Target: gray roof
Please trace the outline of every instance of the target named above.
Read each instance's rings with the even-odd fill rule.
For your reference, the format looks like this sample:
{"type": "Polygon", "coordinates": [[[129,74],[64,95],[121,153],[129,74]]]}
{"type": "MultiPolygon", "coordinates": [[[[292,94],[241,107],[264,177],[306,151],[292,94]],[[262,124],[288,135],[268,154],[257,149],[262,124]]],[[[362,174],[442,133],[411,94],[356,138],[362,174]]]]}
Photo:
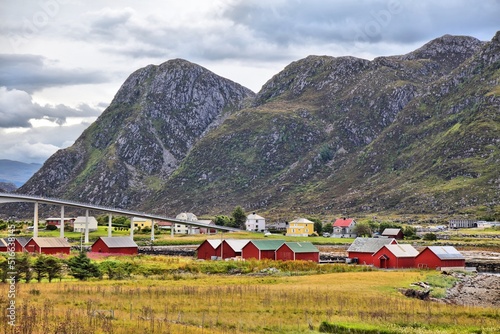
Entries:
{"type": "Polygon", "coordinates": [[[138,247],[138,246],[131,237],[100,237],[101,240],[110,248],[129,248],[138,247]]]}
{"type": "Polygon", "coordinates": [[[0,238],[0,247],[8,247],[8,245],[7,238],[0,238]]]}
{"type": "Polygon", "coordinates": [[[31,241],[31,237],[16,237],[15,239],[17,240],[19,244],[23,247],[29,242],[30,239],[31,241]]]}
{"type": "Polygon", "coordinates": [[[428,248],[437,256],[442,260],[460,260],[465,259],[463,255],[459,252],[452,246],[429,246],[426,248],[428,248]]]}
{"type": "Polygon", "coordinates": [[[382,235],[397,235],[401,230],[402,229],[396,228],[386,228],[382,233],[382,235]]]}
{"type": "Polygon", "coordinates": [[[392,243],[396,240],[392,238],[367,238],[358,237],[354,241],[350,246],[346,252],[353,252],[374,253],[381,249],[385,245],[387,245],[392,243]]]}
{"type": "Polygon", "coordinates": [[[408,257],[416,257],[419,253],[412,245],[408,244],[391,244],[387,245],[384,245],[389,251],[397,257],[399,258],[408,257]]]}
{"type": "Polygon", "coordinates": [[[236,252],[241,252],[243,247],[251,240],[248,239],[225,239],[226,243],[236,252]]]}
{"type": "Polygon", "coordinates": [[[42,248],[55,248],[60,247],[67,248],[71,247],[67,240],[65,238],[53,237],[34,237],[32,238],[37,245],[42,248]]]}

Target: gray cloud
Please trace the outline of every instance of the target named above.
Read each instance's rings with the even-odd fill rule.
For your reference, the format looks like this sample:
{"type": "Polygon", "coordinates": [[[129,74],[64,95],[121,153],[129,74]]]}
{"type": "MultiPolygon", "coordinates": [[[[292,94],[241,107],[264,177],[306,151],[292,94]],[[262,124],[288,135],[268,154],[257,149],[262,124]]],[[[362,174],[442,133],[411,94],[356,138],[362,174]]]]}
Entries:
{"type": "Polygon", "coordinates": [[[50,87],[108,82],[108,76],[103,72],[91,71],[80,68],[66,69],[59,67],[57,62],[51,61],[44,57],[39,55],[15,54],[0,54],[0,86],[4,86],[10,88],[20,89],[30,93],[50,87]]]}
{"type": "Polygon", "coordinates": [[[41,105],[33,102],[31,97],[27,92],[19,90],[10,90],[5,87],[0,87],[0,128],[31,128],[30,120],[46,120],[59,125],[65,124],[68,117],[95,117],[100,115],[101,111],[84,104],[79,105],[78,108],[72,108],[61,104],[57,105],[41,105]]]}

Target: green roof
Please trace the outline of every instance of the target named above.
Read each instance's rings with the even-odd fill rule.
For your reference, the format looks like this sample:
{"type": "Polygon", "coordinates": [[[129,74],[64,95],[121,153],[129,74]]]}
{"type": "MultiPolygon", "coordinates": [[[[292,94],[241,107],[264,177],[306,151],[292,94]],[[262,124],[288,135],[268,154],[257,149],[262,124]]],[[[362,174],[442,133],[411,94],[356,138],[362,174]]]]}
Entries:
{"type": "Polygon", "coordinates": [[[262,240],[258,239],[260,240],[251,240],[252,243],[260,250],[276,250],[286,241],[282,240],[262,240]]]}
{"type": "Polygon", "coordinates": [[[310,242],[285,242],[285,243],[293,252],[298,253],[302,253],[319,252],[319,250],[310,242]]]}

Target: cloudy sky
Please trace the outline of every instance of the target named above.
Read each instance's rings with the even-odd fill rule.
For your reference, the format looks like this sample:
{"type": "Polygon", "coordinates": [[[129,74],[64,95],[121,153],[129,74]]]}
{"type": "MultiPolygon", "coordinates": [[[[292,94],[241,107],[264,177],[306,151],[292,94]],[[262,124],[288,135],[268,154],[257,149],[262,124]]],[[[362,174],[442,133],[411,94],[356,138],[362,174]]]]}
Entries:
{"type": "Polygon", "coordinates": [[[257,92],[265,82],[291,62],[312,54],[337,56],[350,55],[368,59],[378,56],[407,53],[444,34],[472,36],[488,42],[500,28],[500,0],[469,1],[463,0],[424,0],[414,1],[392,0],[216,0],[212,1],[200,0],[1,0],[0,5],[0,158],[29,162],[43,162],[58,149],[70,146],[86,127],[94,121],[110,102],[120,86],[130,73],[149,64],[158,64],[173,58],[182,58],[203,66],[217,74],[237,82],[257,92]]]}

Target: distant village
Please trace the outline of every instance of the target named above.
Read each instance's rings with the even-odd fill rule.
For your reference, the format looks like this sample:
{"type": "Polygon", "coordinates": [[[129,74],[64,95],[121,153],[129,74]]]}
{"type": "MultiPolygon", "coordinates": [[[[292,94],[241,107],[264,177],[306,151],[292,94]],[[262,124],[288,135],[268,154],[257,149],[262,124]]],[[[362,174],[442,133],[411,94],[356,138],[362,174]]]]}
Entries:
{"type": "MultiPolygon", "coordinates": [[[[349,264],[360,264],[389,269],[402,268],[449,269],[465,269],[465,257],[452,246],[427,246],[419,251],[410,244],[401,242],[404,238],[403,231],[398,228],[387,228],[380,234],[375,234],[370,237],[358,237],[356,233],[356,220],[352,218],[340,218],[331,223],[331,232],[324,232],[322,237],[343,238],[355,238],[348,248],[345,262],[349,264]]],[[[246,216],[245,227],[247,231],[262,233],[263,239],[206,239],[196,250],[196,257],[200,260],[232,260],[265,259],[289,261],[300,260],[320,262],[319,249],[310,242],[293,242],[265,237],[273,235],[284,235],[290,237],[307,237],[316,234],[314,222],[304,218],[298,218],[289,222],[282,223],[266,224],[265,218],[254,212],[246,216]]],[[[188,222],[204,223],[207,227],[199,227],[186,224],[157,221],[136,217],[132,218],[130,230],[154,231],[155,227],[173,234],[191,235],[196,234],[217,234],[216,229],[208,226],[215,224],[212,220],[200,220],[192,213],[177,214],[176,219],[188,222]]],[[[15,237],[14,243],[8,238],[0,239],[0,251],[8,251],[51,254],[70,254],[71,246],[65,238],[47,237],[15,237]],[[9,244],[15,247],[9,249],[9,244]]],[[[108,237],[99,237],[90,247],[90,252],[105,254],[138,254],[139,247],[131,236],[112,237],[109,230],[108,237]]],[[[84,217],[64,218],[64,225],[75,232],[83,232],[88,225],[88,231],[98,231],[98,221],[94,216],[84,217]]],[[[500,223],[469,220],[450,220],[448,226],[435,226],[426,231],[480,227],[491,227],[500,223]]],[[[46,229],[59,229],[61,225],[61,218],[45,218],[46,229]]]]}

